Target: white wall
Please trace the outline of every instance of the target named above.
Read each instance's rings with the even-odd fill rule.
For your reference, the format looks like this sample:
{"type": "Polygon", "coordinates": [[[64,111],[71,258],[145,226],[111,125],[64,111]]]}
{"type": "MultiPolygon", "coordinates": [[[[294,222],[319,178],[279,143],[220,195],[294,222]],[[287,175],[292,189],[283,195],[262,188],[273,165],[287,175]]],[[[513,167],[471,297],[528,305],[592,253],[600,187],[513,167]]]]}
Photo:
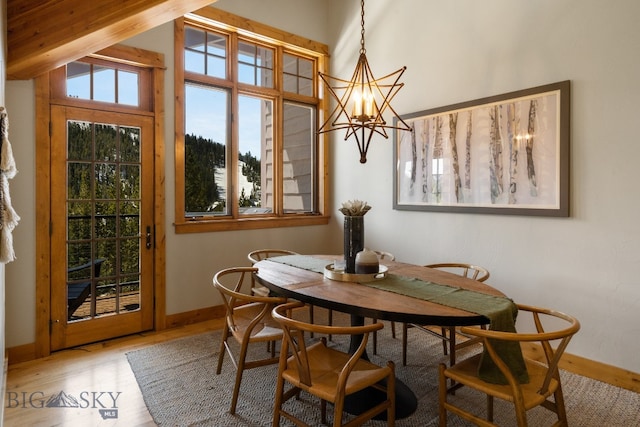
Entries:
{"type": "Polygon", "coordinates": [[[326,1],[307,0],[218,0],[213,7],[274,27],[281,29],[293,34],[303,36],[309,39],[329,45],[330,38],[327,26],[328,10],[326,1]]]}
{"type": "Polygon", "coordinates": [[[6,305],[6,347],[35,342],[35,258],[35,184],[36,180],[35,165],[35,95],[33,81],[6,81],[6,102],[10,123],[10,138],[17,167],[19,172],[11,182],[11,196],[14,207],[21,217],[20,223],[15,229],[13,235],[16,260],[6,265],[6,305]]]}
{"type": "MultiPolygon", "coordinates": [[[[636,218],[640,208],[634,167],[640,154],[633,120],[638,116],[640,28],[634,21],[640,14],[640,4],[633,0],[618,0],[613,7],[599,0],[539,0],[534,2],[455,0],[378,0],[366,2],[366,52],[375,75],[383,75],[406,64],[405,87],[396,97],[395,108],[402,114],[569,79],[572,83],[571,218],[553,218],[393,211],[392,206],[392,140],[374,140],[365,166],[359,164],[356,146],[336,136],[332,142],[333,206],[353,197],[366,200],[374,207],[366,216],[367,246],[391,251],[401,260],[418,263],[457,260],[482,264],[491,270],[490,283],[518,301],[550,307],[576,315],[582,321],[582,329],[571,344],[568,352],[640,373],[640,343],[632,339],[640,333],[640,285],[633,267],[640,265],[640,226],[636,218]]],[[[173,234],[173,136],[172,29],[170,23],[126,42],[165,53],[167,67],[166,91],[167,297],[167,312],[171,314],[213,305],[215,297],[210,288],[211,276],[218,268],[243,263],[246,252],[255,247],[278,246],[306,252],[341,249],[341,216],[336,209],[330,227],[317,227],[183,235],[173,234]]],[[[18,260],[7,266],[7,345],[14,346],[34,341],[34,205],[33,88],[31,82],[7,82],[8,105],[12,101],[12,141],[21,169],[12,186],[20,186],[22,194],[13,200],[23,219],[15,234],[18,260]]],[[[347,77],[352,73],[359,47],[359,2],[340,0],[321,2],[309,0],[219,0],[216,7],[332,45],[332,74],[347,77]]]]}
{"type": "MultiPolygon", "coordinates": [[[[383,248],[410,262],[467,261],[485,266],[492,272],[489,282],[519,302],[551,307],[578,316],[583,327],[570,346],[569,352],[640,373],[640,342],[631,338],[640,334],[640,281],[636,272],[640,264],[640,241],[638,175],[640,149],[635,124],[639,115],[640,73],[640,27],[635,23],[640,13],[640,3],[635,0],[621,0],[611,4],[600,0],[476,1],[399,0],[366,2],[365,16],[367,57],[375,75],[379,77],[406,65],[405,88],[397,95],[395,106],[400,115],[564,80],[572,80],[571,119],[571,218],[554,218],[396,211],[392,209],[392,140],[379,139],[371,144],[368,163],[360,166],[355,145],[336,140],[333,162],[336,182],[334,204],[355,197],[368,201],[373,207],[366,217],[368,246],[383,248]]],[[[359,6],[356,1],[331,0],[330,34],[340,35],[332,43],[333,74],[350,76],[358,56],[359,6]]]]}

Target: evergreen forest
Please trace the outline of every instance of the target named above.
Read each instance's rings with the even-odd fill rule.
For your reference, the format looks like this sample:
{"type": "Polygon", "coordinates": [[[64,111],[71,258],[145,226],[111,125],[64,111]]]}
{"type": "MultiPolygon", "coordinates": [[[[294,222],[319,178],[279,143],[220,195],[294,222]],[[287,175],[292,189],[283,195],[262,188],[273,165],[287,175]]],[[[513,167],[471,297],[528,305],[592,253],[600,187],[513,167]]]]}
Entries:
{"type": "Polygon", "coordinates": [[[67,251],[68,281],[75,281],[100,278],[99,284],[103,294],[115,294],[119,285],[126,285],[128,290],[135,289],[139,280],[140,220],[140,192],[141,184],[140,129],[135,127],[122,127],[104,124],[70,121],[67,127],[67,251]],[[74,267],[101,260],[101,269],[94,271],[90,268],[78,270],[74,267]]]}
{"type": "MultiPolygon", "coordinates": [[[[225,145],[200,136],[189,134],[185,136],[185,211],[189,213],[226,213],[226,189],[219,184],[221,180],[216,181],[216,177],[226,166],[226,154],[225,145]]],[[[239,155],[242,167],[242,173],[253,186],[249,195],[242,189],[238,202],[240,207],[260,207],[260,175],[261,167],[260,160],[249,152],[239,155]]]]}

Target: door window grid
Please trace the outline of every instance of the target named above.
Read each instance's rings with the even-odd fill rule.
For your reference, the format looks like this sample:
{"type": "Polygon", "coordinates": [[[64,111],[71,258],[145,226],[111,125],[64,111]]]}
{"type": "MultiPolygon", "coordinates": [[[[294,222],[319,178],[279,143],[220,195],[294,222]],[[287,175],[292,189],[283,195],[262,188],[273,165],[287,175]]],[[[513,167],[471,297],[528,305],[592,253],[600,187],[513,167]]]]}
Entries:
{"type": "Polygon", "coordinates": [[[68,321],[77,321],[140,309],[140,260],[140,128],[74,121],[67,122],[67,174],[67,255],[68,275],[67,279],[68,321]]]}

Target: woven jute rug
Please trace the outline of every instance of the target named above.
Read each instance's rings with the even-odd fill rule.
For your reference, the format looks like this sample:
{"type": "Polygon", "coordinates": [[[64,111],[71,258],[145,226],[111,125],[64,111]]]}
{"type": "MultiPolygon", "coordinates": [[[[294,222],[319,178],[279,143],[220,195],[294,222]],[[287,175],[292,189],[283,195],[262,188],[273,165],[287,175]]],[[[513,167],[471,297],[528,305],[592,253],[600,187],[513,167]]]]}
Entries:
{"type": "MultiPolygon", "coordinates": [[[[127,353],[127,357],[140,387],[146,404],[155,422],[161,426],[271,426],[277,366],[273,365],[245,371],[242,382],[236,416],[228,413],[236,371],[226,355],[221,375],[215,374],[221,333],[215,332],[183,338],[127,353]]],[[[378,355],[373,355],[369,344],[369,358],[380,365],[391,359],[396,363],[396,374],[418,397],[418,408],[411,416],[396,421],[396,426],[438,426],[438,402],[437,365],[448,360],[443,354],[441,341],[415,330],[409,330],[409,350],[408,365],[403,367],[401,361],[401,338],[391,338],[389,323],[385,323],[385,327],[378,337],[378,355]]],[[[620,426],[640,426],[640,395],[636,393],[563,371],[561,375],[570,425],[583,427],[620,426]]],[[[303,393],[301,400],[291,399],[286,405],[312,425],[320,425],[319,400],[303,393]]],[[[516,426],[513,407],[505,402],[495,400],[495,421],[501,426],[516,426]]],[[[486,405],[484,396],[463,388],[451,397],[478,408],[481,414],[486,405]]],[[[547,426],[553,424],[554,416],[547,410],[536,408],[528,412],[529,426],[547,426]]],[[[470,424],[453,415],[449,415],[449,426],[465,426],[470,424]]],[[[250,357],[263,356],[266,350],[265,345],[257,345],[251,350],[250,357]]],[[[336,339],[333,344],[346,349],[346,342],[336,339]]],[[[385,421],[373,421],[365,425],[384,426],[385,421]]],[[[339,322],[347,322],[346,317],[342,318],[336,313],[339,322]]],[[[282,426],[293,425],[283,419],[282,426]]]]}

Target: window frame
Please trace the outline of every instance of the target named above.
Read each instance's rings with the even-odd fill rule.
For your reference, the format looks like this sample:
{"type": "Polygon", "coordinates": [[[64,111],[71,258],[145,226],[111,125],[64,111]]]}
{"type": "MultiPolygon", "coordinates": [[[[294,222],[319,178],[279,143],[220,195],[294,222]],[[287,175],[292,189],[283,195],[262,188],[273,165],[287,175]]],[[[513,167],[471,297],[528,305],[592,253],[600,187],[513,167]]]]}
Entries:
{"type": "Polygon", "coordinates": [[[116,69],[113,62],[98,56],[87,56],[71,62],[82,63],[93,66],[102,66],[122,71],[135,72],[138,76],[138,105],[134,105],[90,99],[71,97],[67,96],[66,79],[66,64],[52,71],[51,94],[52,101],[56,103],[79,107],[94,108],[98,106],[105,110],[143,114],[149,114],[153,112],[152,98],[145,95],[144,88],[151,87],[152,81],[152,75],[149,70],[138,67],[134,64],[130,64],[126,62],[118,63],[116,69]]]}
{"type": "MultiPolygon", "coordinates": [[[[175,173],[175,233],[186,233],[316,225],[327,224],[329,220],[327,213],[328,195],[327,135],[314,135],[316,139],[314,174],[314,192],[316,211],[307,213],[283,213],[283,166],[282,157],[283,131],[281,123],[274,123],[273,136],[274,142],[273,179],[275,183],[273,212],[266,214],[239,214],[237,200],[232,204],[228,215],[196,217],[187,217],[185,210],[185,96],[185,84],[205,81],[213,86],[228,89],[234,98],[244,95],[262,97],[266,95],[274,101],[273,107],[278,117],[282,117],[285,102],[313,105],[317,110],[316,128],[327,113],[327,105],[319,79],[313,96],[299,95],[283,91],[281,58],[284,52],[313,59],[317,65],[314,76],[319,71],[326,72],[328,65],[328,46],[212,8],[205,8],[175,21],[175,173]],[[185,71],[184,56],[184,38],[186,25],[210,31],[225,33],[230,39],[230,48],[227,54],[226,74],[229,80],[185,71]],[[274,88],[260,87],[233,81],[236,74],[238,44],[239,40],[274,48],[274,88]]],[[[232,136],[228,142],[227,152],[235,154],[228,156],[227,165],[230,161],[230,181],[234,184],[229,189],[227,198],[236,199],[238,137],[236,132],[230,130],[232,136]]],[[[231,117],[238,117],[237,103],[231,102],[231,117]]],[[[228,126],[236,126],[237,120],[232,120],[228,126]]]]}

